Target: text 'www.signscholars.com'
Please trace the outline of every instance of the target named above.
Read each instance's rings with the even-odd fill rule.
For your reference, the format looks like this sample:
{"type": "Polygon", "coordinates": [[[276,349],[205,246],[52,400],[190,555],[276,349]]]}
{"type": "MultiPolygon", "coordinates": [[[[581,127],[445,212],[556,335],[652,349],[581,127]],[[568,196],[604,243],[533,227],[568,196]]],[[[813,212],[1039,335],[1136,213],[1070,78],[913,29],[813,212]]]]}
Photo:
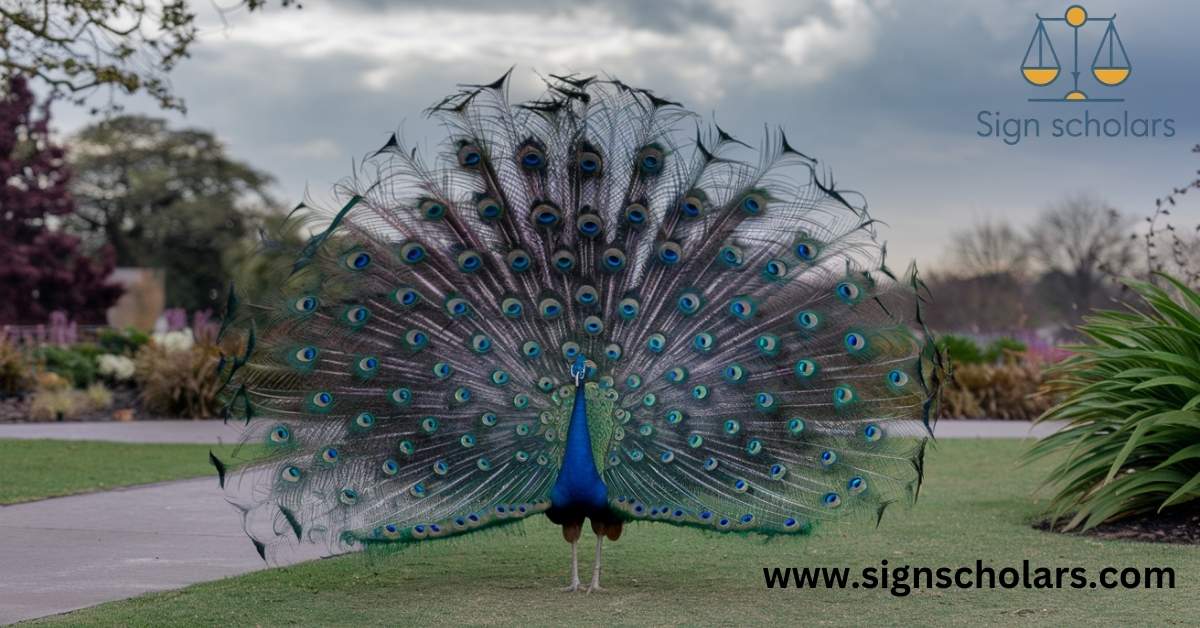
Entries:
{"type": "Polygon", "coordinates": [[[853,577],[850,567],[763,567],[763,573],[767,589],[851,589],[884,590],[897,597],[905,597],[914,590],[963,589],[1175,589],[1175,571],[1169,567],[1104,567],[1095,571],[1079,566],[1038,567],[1025,560],[1018,566],[994,567],[977,560],[974,566],[942,567],[915,566],[906,564],[892,565],[885,559],[877,566],[864,567],[853,577]]]}

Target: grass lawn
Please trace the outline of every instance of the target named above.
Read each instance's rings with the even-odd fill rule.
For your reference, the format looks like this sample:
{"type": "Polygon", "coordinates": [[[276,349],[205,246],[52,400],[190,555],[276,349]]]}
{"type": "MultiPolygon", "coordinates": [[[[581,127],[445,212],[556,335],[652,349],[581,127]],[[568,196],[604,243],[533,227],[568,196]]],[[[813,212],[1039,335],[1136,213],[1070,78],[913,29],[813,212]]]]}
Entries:
{"type": "Polygon", "coordinates": [[[216,473],[208,461],[208,452],[210,448],[222,458],[233,447],[183,444],[138,444],[84,441],[0,439],[0,505],[17,503],[52,497],[97,491],[132,485],[202,476],[216,473]]]}
{"type": "MultiPolygon", "coordinates": [[[[891,511],[878,530],[868,524],[824,528],[813,538],[763,540],[709,535],[659,524],[632,525],[619,542],[605,546],[604,592],[593,595],[561,593],[570,554],[557,529],[540,517],[526,523],[523,534],[498,533],[423,546],[371,562],[352,556],[275,569],[99,606],[37,622],[67,625],[245,625],[604,624],[633,625],[655,624],[980,625],[1194,625],[1200,617],[1200,547],[1097,540],[1039,532],[1028,527],[1038,507],[1028,498],[1048,464],[1017,468],[1013,462],[1027,445],[1013,441],[942,441],[929,455],[927,481],[916,509],[891,511]],[[920,590],[901,598],[877,589],[765,589],[763,566],[847,566],[856,571],[885,559],[892,565],[973,566],[978,558],[998,569],[1029,559],[1034,567],[1083,566],[1093,573],[1106,566],[1165,566],[1176,570],[1175,590],[1035,590],[920,590]]],[[[591,556],[591,539],[587,538],[580,556],[591,556]]],[[[590,572],[590,559],[581,563],[585,583],[590,572]]]]}

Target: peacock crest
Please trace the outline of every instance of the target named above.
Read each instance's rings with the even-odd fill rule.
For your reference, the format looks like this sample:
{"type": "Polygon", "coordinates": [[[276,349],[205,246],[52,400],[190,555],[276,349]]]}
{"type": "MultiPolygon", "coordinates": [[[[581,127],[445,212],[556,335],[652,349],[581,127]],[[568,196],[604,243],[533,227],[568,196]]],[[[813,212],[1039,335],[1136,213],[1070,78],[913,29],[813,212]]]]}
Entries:
{"type": "Polygon", "coordinates": [[[716,126],[690,134],[695,116],[680,105],[613,79],[555,75],[539,100],[510,104],[506,76],[491,84],[466,87],[430,108],[449,134],[439,153],[428,157],[392,138],[339,187],[345,207],[286,260],[290,273],[273,294],[243,300],[231,291],[224,334],[242,348],[224,362],[226,412],[247,422],[246,443],[261,443],[270,454],[224,482],[229,498],[245,515],[247,532],[263,554],[295,539],[344,545],[393,546],[511,523],[541,512],[567,527],[590,517],[595,527],[645,519],[712,530],[791,535],[859,512],[877,518],[888,504],[915,499],[940,382],[942,363],[921,320],[922,286],[913,270],[899,277],[887,267],[868,212],[857,195],[837,189],[815,160],[793,148],[782,131],[766,131],[758,150],[716,126]],[[580,501],[554,489],[566,480],[592,483],[602,501],[580,501]]]}

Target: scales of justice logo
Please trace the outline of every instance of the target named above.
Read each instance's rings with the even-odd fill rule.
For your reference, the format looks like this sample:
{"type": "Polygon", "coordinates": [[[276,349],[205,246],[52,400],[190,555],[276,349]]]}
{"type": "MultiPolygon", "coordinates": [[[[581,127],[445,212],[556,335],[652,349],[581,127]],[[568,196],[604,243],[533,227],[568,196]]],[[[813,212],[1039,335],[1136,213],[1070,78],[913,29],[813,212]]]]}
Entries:
{"type": "Polygon", "coordinates": [[[1056,52],[1049,32],[1054,31],[1057,38],[1065,35],[1064,25],[1069,28],[1072,41],[1071,75],[1072,85],[1064,96],[1055,98],[1028,98],[1032,102],[1122,102],[1124,98],[1110,98],[1090,96],[1080,88],[1080,31],[1084,29],[1096,30],[1103,25],[1105,30],[1091,63],[1091,75],[1101,87],[1114,87],[1123,83],[1129,78],[1132,68],[1116,27],[1116,14],[1106,18],[1089,16],[1086,10],[1081,5],[1071,5],[1061,17],[1043,17],[1036,14],[1037,25],[1021,66],[1022,75],[1031,85],[1050,88],[1063,74],[1062,62],[1056,52]]]}

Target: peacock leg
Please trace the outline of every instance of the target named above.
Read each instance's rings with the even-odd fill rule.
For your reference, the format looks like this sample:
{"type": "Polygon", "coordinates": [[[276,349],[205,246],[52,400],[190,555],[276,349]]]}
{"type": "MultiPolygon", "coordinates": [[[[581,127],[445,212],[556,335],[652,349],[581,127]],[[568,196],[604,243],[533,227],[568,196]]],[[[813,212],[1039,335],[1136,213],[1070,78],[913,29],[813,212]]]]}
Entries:
{"type": "Polygon", "coordinates": [[[561,590],[565,592],[574,592],[579,590],[581,584],[579,576],[579,569],[577,549],[578,540],[571,542],[571,581],[570,585],[561,590]]]}
{"type": "Polygon", "coordinates": [[[592,579],[587,591],[589,593],[602,591],[600,584],[601,562],[601,552],[604,535],[600,534],[597,539],[593,569],[592,579]]]}

